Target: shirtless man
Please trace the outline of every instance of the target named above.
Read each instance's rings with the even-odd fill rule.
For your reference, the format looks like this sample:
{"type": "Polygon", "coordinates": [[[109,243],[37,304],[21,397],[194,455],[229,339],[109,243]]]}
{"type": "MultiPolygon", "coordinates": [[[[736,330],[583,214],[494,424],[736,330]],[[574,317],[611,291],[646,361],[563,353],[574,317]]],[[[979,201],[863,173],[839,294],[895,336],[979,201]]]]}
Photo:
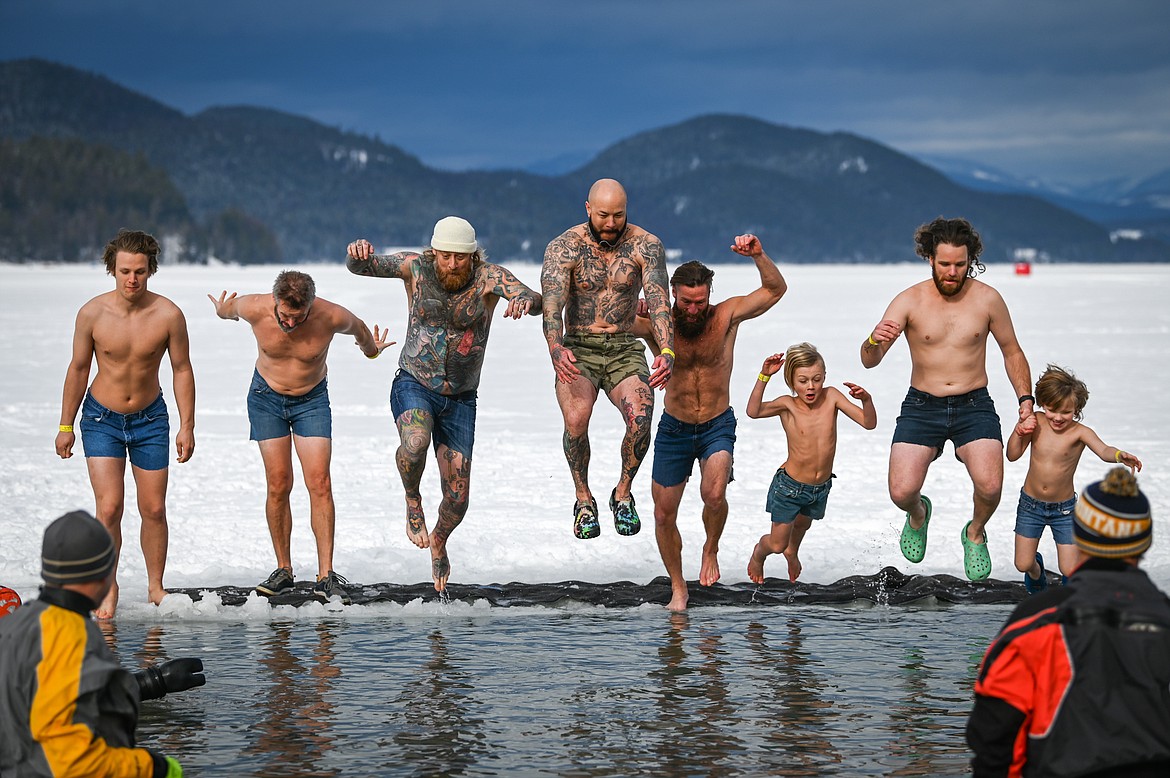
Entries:
{"type": "MultiPolygon", "coordinates": [[[[59,432],[54,445],[61,458],[70,458],[75,441],[74,421],[81,409],[80,431],[96,505],[96,516],[109,531],[120,554],[126,458],[130,459],[141,523],[140,541],[147,571],[149,600],[158,605],[166,594],[162,583],[169,541],[165,502],[168,479],[169,417],[160,386],[159,371],[164,352],[169,355],[180,425],[174,441],[178,463],[188,462],[194,451],[195,382],[189,356],[189,340],[184,314],[171,300],[148,290],[148,279],[157,271],[160,246],[154,237],[144,232],[123,230],[106,246],[103,257],[107,272],[116,278],[115,290],[99,295],[82,306],[76,318],[72,356],[65,378],[59,432]],[[92,363],[96,357],[99,372],[86,390],[92,363]]],[[[116,580],[95,612],[100,620],[114,617],[120,592],[116,580]]]]}
{"type": "Polygon", "coordinates": [[[660,239],[627,221],[627,193],[618,181],[603,178],[592,185],[586,202],[587,222],[570,228],[547,245],[542,271],[543,325],[556,377],[556,395],[565,423],[563,445],[576,491],[573,532],[578,539],[594,538],[600,534],[596,503],[587,481],[590,452],[588,425],[600,389],[622,414],[626,429],[621,446],[622,471],[609,502],[618,535],[635,535],[641,528],[631,489],[633,479],[650,445],[653,399],[652,388],[666,387],[675,359],[664,250],[660,239]],[[661,351],[648,370],[643,345],[632,334],[640,294],[644,291],[648,306],[651,331],[661,351]]]}
{"type": "Polygon", "coordinates": [[[378,256],[369,242],[361,238],[348,245],[348,269],[357,275],[401,279],[405,285],[409,309],[407,332],[391,394],[391,407],[400,438],[396,462],[404,488],[407,512],[406,535],[418,548],[430,548],[435,590],[445,590],[451,569],[446,547],[450,535],[467,514],[476,414],[476,398],[494,308],[501,298],[508,302],[503,316],[514,319],[541,312],[541,295],[528,288],[504,267],[486,261],[485,252],[479,247],[472,225],[460,217],[447,216],[436,223],[429,249],[378,256]],[[428,447],[433,444],[443,492],[434,529],[428,532],[419,489],[428,447]]]}
{"type": "MultiPolygon", "coordinates": [[[[733,451],[737,421],[730,403],[730,384],[735,343],[740,323],[765,313],[788,291],[786,281],[755,235],[738,235],[731,250],[754,261],[761,277],[759,289],[712,305],[710,297],[714,272],[696,260],[680,265],[669,281],[675,302],[671,310],[678,353],[672,377],[665,391],[664,408],[654,440],[652,493],[658,549],[671,580],[672,597],[667,607],[673,611],[686,610],[689,594],[682,568],[682,540],[677,525],[678,509],[696,458],[700,465],[700,491],[703,504],[702,520],[706,535],[698,583],[708,587],[720,579],[717,553],[729,510],[725,492],[732,475],[733,451]]],[[[652,336],[647,320],[639,317],[636,335],[652,336]]]]}
{"type": "Polygon", "coordinates": [[[370,359],[377,358],[388,345],[386,332],[370,331],[362,320],[342,306],[316,296],[315,283],[308,274],[287,270],[278,275],[270,294],[208,296],[220,318],[249,322],[259,349],[247,401],[251,439],[257,441],[265,469],[267,486],[265,512],[278,566],[255,590],[268,597],[295,587],[291,556],[292,521],[290,499],[293,482],[292,450],[295,445],[310,501],[310,523],[316,541],[318,568],[313,595],[324,602],[336,597],[348,605],[347,581],[333,570],[335,511],[330,474],[331,446],[331,412],[328,393],[326,357],[335,334],[354,335],[357,347],[370,359]]]}
{"type": "Polygon", "coordinates": [[[915,564],[924,558],[932,503],[921,492],[930,464],[941,454],[946,439],[953,442],[956,456],[965,466],[974,485],[972,517],[960,533],[966,575],[974,581],[990,576],[991,567],[984,528],[1000,501],[1003,476],[1003,446],[999,419],[987,389],[986,347],[989,334],[995,338],[1003,356],[1007,375],[1018,397],[1020,421],[1033,415],[1029,364],[1018,342],[1006,304],[998,291],[972,277],[984,269],[977,259],[983,247],[979,235],[966,220],[939,218],[916,230],[916,253],[930,262],[933,277],[899,293],[861,347],[860,358],[866,369],[878,365],[899,335],[905,332],[912,363],[911,385],[898,418],[891,449],[888,481],[891,500],[907,514],[899,545],[904,556],[915,564]]]}

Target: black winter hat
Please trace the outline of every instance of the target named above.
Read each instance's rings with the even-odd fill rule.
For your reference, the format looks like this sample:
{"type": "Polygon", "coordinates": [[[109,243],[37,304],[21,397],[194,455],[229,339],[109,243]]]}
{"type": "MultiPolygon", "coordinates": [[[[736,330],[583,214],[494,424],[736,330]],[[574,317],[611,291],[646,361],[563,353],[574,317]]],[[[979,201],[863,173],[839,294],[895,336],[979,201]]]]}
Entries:
{"type": "Polygon", "coordinates": [[[59,586],[103,579],[114,569],[117,557],[113,539],[104,526],[86,511],[72,511],[54,520],[45,531],[42,552],[42,578],[49,584],[59,586]]]}

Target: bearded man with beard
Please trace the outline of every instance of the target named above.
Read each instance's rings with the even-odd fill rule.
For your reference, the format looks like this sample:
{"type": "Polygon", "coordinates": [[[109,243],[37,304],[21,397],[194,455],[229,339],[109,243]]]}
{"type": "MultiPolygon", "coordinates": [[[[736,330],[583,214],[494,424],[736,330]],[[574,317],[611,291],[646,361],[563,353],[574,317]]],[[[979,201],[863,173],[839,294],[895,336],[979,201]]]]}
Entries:
{"type": "Polygon", "coordinates": [[[988,335],[994,336],[1003,356],[1007,375],[1017,395],[1020,422],[1034,415],[1029,364],[1017,339],[1005,301],[995,289],[973,278],[984,269],[978,258],[983,246],[980,237],[967,220],[938,218],[915,232],[916,253],[930,263],[933,277],[901,292],[891,302],[881,320],[861,345],[861,362],[867,369],[878,365],[900,334],[905,333],[911,357],[911,386],[901,408],[892,442],[888,480],[890,498],[906,515],[899,546],[906,559],[916,564],[924,559],[932,504],[921,492],[930,464],[942,453],[945,442],[951,440],[957,457],[965,466],[974,486],[972,516],[960,533],[965,573],[972,581],[989,577],[991,570],[985,527],[1000,500],[1003,477],[1003,447],[1000,421],[987,389],[986,350],[988,335]]]}
{"type": "MultiPolygon", "coordinates": [[[[720,579],[717,551],[728,514],[726,491],[732,472],[736,418],[730,403],[730,386],[735,342],[741,322],[760,316],[776,304],[787,291],[787,283],[754,234],[737,235],[731,250],[754,261],[761,277],[758,290],[713,304],[710,299],[714,272],[698,261],[686,262],[675,271],[670,282],[675,301],[672,308],[677,354],[672,377],[665,391],[664,408],[654,440],[652,493],[658,549],[671,581],[672,596],[667,608],[673,611],[686,610],[689,594],[682,567],[682,538],[677,526],[678,509],[696,459],[700,466],[700,487],[703,504],[702,520],[706,536],[701,559],[699,583],[708,587],[720,579]]],[[[647,318],[639,318],[635,334],[653,340],[647,318]]]]}
{"type": "Polygon", "coordinates": [[[403,280],[410,308],[405,340],[391,391],[391,406],[400,438],[395,460],[406,493],[406,535],[417,547],[430,549],[435,590],[444,591],[451,571],[447,548],[448,537],[465,517],[469,503],[469,483],[475,430],[476,398],[493,312],[500,299],[509,301],[503,316],[514,319],[541,314],[542,298],[502,266],[487,262],[485,252],[479,247],[472,225],[462,218],[449,216],[437,221],[429,247],[421,253],[409,251],[379,256],[364,238],[349,244],[347,267],[354,274],[403,280]],[[435,527],[428,532],[419,488],[429,446],[433,445],[440,473],[442,495],[435,527]]]}
{"type": "Polygon", "coordinates": [[[375,326],[372,334],[363,321],[343,306],[318,297],[312,276],[298,271],[283,271],[277,276],[271,294],[230,295],[225,291],[217,298],[208,294],[219,318],[249,322],[259,350],[247,400],[251,440],[257,441],[264,465],[267,487],[265,512],[278,566],[255,590],[264,596],[276,596],[296,586],[291,557],[292,519],[290,501],[293,478],[292,450],[296,449],[310,501],[310,522],[316,544],[318,567],[314,596],[326,602],[335,596],[348,605],[347,581],[333,570],[335,510],[330,473],[332,445],[326,357],[335,334],[351,334],[362,353],[373,360],[388,346],[386,335],[375,326]]]}
{"type": "Polygon", "coordinates": [[[667,386],[675,358],[663,244],[656,236],[627,221],[627,195],[619,181],[602,178],[592,185],[586,203],[587,222],[571,227],[547,245],[542,268],[543,328],[556,378],[555,393],[564,421],[563,447],[575,489],[573,532],[578,539],[596,538],[601,532],[597,504],[587,481],[591,452],[588,431],[592,410],[601,391],[622,415],[626,430],[621,443],[621,472],[608,501],[618,535],[635,536],[642,528],[632,492],[632,482],[650,445],[654,398],[651,390],[667,386]],[[645,347],[632,333],[640,294],[644,292],[648,307],[650,326],[661,349],[652,366],[646,366],[645,347]]]}

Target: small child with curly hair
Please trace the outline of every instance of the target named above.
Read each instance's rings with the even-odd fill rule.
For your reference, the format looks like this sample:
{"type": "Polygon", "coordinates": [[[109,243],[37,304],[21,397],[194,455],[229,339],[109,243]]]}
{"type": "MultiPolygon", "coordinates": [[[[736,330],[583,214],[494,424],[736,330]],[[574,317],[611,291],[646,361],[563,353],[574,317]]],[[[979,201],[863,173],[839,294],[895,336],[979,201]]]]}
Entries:
{"type": "Polygon", "coordinates": [[[1050,527],[1057,549],[1059,569],[1066,578],[1076,566],[1077,554],[1073,531],[1073,513],[1077,498],[1074,489],[1074,476],[1081,455],[1086,447],[1105,462],[1123,464],[1132,470],[1141,471],[1142,463],[1135,455],[1105,444],[1093,430],[1080,422],[1089,394],[1086,385],[1069,370],[1050,364],[1035,383],[1036,406],[1043,409],[1028,419],[1018,423],[1006,446],[1006,456],[1009,461],[1017,461],[1030,446],[1031,452],[1028,470],[1018,503],[1015,530],[1015,565],[1024,575],[1025,586],[1030,595],[1047,588],[1043,557],[1037,550],[1044,528],[1050,527]]]}
{"type": "Polygon", "coordinates": [[[824,359],[809,342],[790,346],[785,355],[775,354],[765,359],[747,405],[746,414],[752,418],[779,416],[787,439],[787,458],[775,475],[769,490],[766,507],[772,518],[771,532],[762,536],[754,548],[748,566],[748,576],[755,583],[764,583],[763,563],[770,554],[783,554],[787,560],[789,581],[795,581],[802,569],[798,554],[800,544],[812,521],[824,517],[830,488],[837,440],[837,415],[840,411],[867,430],[877,427],[877,414],[871,395],[858,385],[844,381],[851,397],[861,402],[860,408],[834,387],[824,385],[826,373],[824,359]],[[794,394],[780,396],[768,402],[763,401],[764,386],[782,365],[784,369],[784,380],[794,394]]]}

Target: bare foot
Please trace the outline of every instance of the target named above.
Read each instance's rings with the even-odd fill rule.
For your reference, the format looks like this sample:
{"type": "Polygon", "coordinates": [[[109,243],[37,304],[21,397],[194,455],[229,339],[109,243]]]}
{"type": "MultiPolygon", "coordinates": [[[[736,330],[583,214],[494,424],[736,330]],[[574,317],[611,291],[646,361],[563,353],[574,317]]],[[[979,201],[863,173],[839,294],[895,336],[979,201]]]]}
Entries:
{"type": "Polygon", "coordinates": [[[96,617],[100,620],[106,620],[113,619],[116,611],[119,595],[119,588],[117,583],[115,582],[102,602],[94,612],[96,617]]]}
{"type": "Polygon", "coordinates": [[[702,557],[699,581],[702,586],[711,586],[720,580],[720,573],[717,556],[717,551],[711,551],[703,550],[702,557]]]}
{"type": "Polygon", "coordinates": [[[666,607],[669,611],[676,612],[681,612],[687,609],[689,594],[684,580],[679,588],[672,586],[672,598],[666,607]]]}
{"type": "Polygon", "coordinates": [[[434,588],[440,592],[444,591],[451,571],[449,559],[444,548],[431,547],[432,559],[432,576],[434,580],[434,588]]]}
{"type": "Polygon", "coordinates": [[[421,503],[421,499],[413,501],[407,498],[407,514],[406,533],[408,538],[419,548],[430,548],[430,537],[426,526],[424,514],[421,503]]]}
{"type": "Polygon", "coordinates": [[[169,593],[169,592],[160,586],[157,589],[153,587],[149,588],[148,593],[148,597],[150,602],[155,605],[160,605],[163,600],[169,593]]]}
{"type": "Polygon", "coordinates": [[[758,584],[763,584],[765,581],[763,570],[765,560],[767,555],[761,548],[758,542],[754,548],[747,569],[749,579],[758,584]]]}
{"type": "Polygon", "coordinates": [[[788,573],[790,582],[795,582],[799,576],[802,570],[802,565],[796,553],[790,553],[785,550],[784,555],[788,564],[788,573]]]}

